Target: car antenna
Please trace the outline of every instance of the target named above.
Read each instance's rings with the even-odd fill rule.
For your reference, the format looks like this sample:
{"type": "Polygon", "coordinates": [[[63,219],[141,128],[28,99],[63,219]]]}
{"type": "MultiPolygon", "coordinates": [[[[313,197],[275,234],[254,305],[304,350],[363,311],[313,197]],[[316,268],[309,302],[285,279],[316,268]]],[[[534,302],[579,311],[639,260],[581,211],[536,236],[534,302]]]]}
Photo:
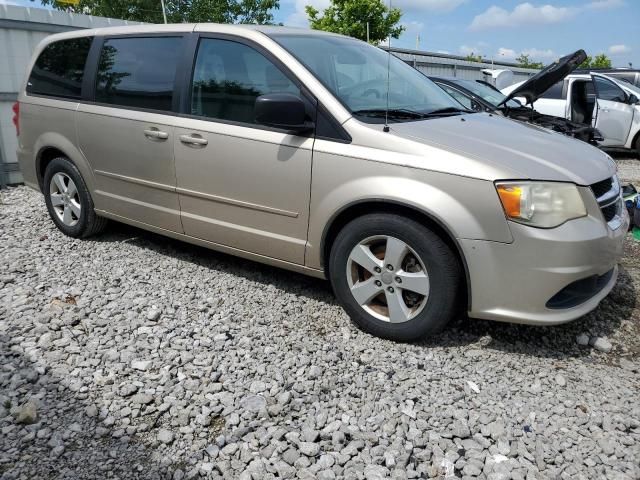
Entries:
{"type": "MultiPolygon", "coordinates": [[[[387,53],[388,51],[387,66],[387,84],[386,101],[385,120],[385,124],[383,130],[387,134],[390,130],[388,122],[389,108],[390,84],[390,71],[391,49],[391,39],[392,37],[390,32],[388,39],[388,48],[387,53]]],[[[391,11],[392,5],[392,0],[389,0],[389,11],[391,11]]]]}

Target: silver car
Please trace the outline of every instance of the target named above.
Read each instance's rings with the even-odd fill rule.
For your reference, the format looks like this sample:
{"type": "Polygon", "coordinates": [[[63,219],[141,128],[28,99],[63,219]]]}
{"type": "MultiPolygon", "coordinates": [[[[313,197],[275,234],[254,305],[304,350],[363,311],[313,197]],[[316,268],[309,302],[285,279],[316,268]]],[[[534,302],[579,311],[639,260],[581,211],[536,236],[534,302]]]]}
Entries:
{"type": "Polygon", "coordinates": [[[586,143],[491,114],[469,112],[423,75],[374,46],[339,35],[274,27],[185,24],[110,28],[66,33],[48,37],[37,49],[15,111],[19,137],[19,157],[26,184],[44,193],[49,214],[59,230],[70,236],[83,238],[101,231],[109,218],[184,241],[329,280],[341,305],[357,325],[374,335],[407,342],[438,331],[460,310],[472,317],[533,324],[557,324],[575,319],[595,308],[614,286],[628,220],[612,159],[586,143]]]}

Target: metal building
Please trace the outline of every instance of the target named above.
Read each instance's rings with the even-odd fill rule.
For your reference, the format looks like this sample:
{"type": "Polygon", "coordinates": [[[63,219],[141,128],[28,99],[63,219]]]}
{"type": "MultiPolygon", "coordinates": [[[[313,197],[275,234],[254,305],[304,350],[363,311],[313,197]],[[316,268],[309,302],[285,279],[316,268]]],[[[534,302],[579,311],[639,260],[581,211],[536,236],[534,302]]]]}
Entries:
{"type": "Polygon", "coordinates": [[[540,70],[519,67],[517,64],[503,61],[487,62],[473,62],[468,60],[464,57],[439,53],[396,48],[392,46],[391,51],[395,55],[422,72],[426,75],[449,77],[454,77],[471,80],[483,80],[487,78],[482,71],[488,69],[507,69],[513,71],[513,83],[517,83],[525,80],[540,70]]]}

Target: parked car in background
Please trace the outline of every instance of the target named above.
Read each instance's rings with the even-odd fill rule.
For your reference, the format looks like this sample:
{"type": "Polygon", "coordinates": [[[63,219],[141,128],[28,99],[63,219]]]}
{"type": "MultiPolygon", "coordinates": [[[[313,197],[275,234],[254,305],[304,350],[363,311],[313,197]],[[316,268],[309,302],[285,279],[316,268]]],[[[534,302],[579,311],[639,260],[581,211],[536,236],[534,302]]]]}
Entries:
{"type": "Polygon", "coordinates": [[[405,342],[440,330],[461,309],[473,317],[532,324],[557,324],[575,319],[594,309],[615,285],[628,221],[613,160],[602,151],[580,142],[495,115],[469,112],[421,73],[395,57],[362,41],[330,33],[277,27],[204,24],[149,25],[68,32],[47,37],[36,50],[15,108],[19,159],[26,184],[43,192],[51,220],[66,236],[83,237],[98,233],[108,218],[199,245],[329,280],[339,301],[356,324],[372,334],[405,342]]]}
{"type": "Polygon", "coordinates": [[[640,69],[624,68],[599,68],[595,69],[577,69],[572,73],[581,74],[590,74],[591,72],[603,74],[615,79],[624,81],[640,88],[640,69]]]}
{"type": "Polygon", "coordinates": [[[640,88],[628,82],[602,73],[592,72],[588,74],[580,74],[572,73],[550,86],[543,95],[532,97],[522,97],[523,84],[517,84],[501,90],[509,99],[518,98],[529,103],[535,110],[548,115],[560,116],[578,124],[596,127],[602,136],[600,147],[619,148],[634,150],[640,154],[640,88]]]}
{"type": "Polygon", "coordinates": [[[517,100],[513,99],[505,102],[506,96],[490,84],[481,80],[466,80],[462,79],[430,76],[428,77],[468,109],[478,112],[492,112],[516,120],[541,126],[557,132],[562,133],[597,146],[601,137],[595,128],[576,123],[561,117],[542,114],[531,108],[525,107],[517,100]]]}

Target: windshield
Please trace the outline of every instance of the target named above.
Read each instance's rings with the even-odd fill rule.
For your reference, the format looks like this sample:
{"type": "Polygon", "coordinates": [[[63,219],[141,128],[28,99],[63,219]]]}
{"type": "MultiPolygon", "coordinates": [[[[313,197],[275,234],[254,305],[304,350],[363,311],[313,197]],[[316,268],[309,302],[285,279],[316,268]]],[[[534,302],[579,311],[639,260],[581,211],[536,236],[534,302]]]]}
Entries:
{"type": "MultiPolygon", "coordinates": [[[[507,97],[499,91],[484,84],[470,80],[457,80],[454,82],[465,88],[494,106],[497,106],[507,97]]],[[[520,103],[514,100],[509,100],[506,105],[513,108],[521,107],[520,103]]]]}
{"type": "Polygon", "coordinates": [[[389,109],[396,113],[389,117],[396,121],[408,121],[422,118],[420,114],[430,114],[436,112],[460,112],[463,107],[425,76],[396,57],[391,55],[390,61],[386,52],[367,43],[346,37],[300,34],[273,34],[272,37],[309,69],[354,115],[358,115],[362,121],[375,122],[371,117],[374,113],[387,110],[387,78],[389,61],[389,109]]]}

